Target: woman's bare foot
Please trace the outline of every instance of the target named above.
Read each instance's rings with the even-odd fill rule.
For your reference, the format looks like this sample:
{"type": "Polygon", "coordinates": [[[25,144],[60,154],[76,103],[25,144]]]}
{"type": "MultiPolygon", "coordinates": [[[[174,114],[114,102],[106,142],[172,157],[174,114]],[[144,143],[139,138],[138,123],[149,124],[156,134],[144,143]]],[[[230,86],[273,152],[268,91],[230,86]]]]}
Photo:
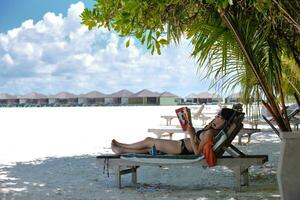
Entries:
{"type": "Polygon", "coordinates": [[[120,147],[113,143],[113,142],[112,140],[111,147],[112,151],[117,154],[121,154],[125,152],[124,151],[122,147],[120,147]]]}
{"type": "Polygon", "coordinates": [[[111,144],[115,145],[119,145],[117,144],[118,142],[114,139],[112,139],[111,144]]]}
{"type": "Polygon", "coordinates": [[[123,147],[124,149],[124,145],[122,143],[118,142],[114,139],[113,139],[111,143],[118,147],[123,147]]]}

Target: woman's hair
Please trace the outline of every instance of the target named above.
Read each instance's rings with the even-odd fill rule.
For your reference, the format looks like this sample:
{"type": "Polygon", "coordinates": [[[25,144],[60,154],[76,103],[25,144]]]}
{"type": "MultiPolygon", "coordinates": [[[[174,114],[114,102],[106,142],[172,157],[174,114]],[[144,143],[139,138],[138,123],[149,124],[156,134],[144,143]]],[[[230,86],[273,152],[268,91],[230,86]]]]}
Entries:
{"type": "Polygon", "coordinates": [[[233,109],[227,108],[222,108],[220,112],[219,111],[219,115],[223,117],[226,121],[229,121],[232,117],[235,112],[233,109]]]}
{"type": "MultiPolygon", "coordinates": [[[[235,112],[235,110],[228,108],[223,108],[219,111],[218,115],[222,116],[222,117],[225,121],[225,122],[222,128],[221,129],[225,127],[228,123],[229,120],[231,119],[235,112]]],[[[197,135],[202,134],[200,133],[204,131],[212,128],[212,124],[214,121],[213,119],[211,122],[202,129],[198,131],[197,130],[197,135]]]]}

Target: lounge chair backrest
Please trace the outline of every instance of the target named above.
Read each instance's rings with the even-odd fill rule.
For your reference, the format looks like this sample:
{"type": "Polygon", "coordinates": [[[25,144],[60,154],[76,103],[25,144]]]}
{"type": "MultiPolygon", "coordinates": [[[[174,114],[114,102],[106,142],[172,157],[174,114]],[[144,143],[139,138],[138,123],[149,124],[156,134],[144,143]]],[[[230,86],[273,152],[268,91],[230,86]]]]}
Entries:
{"type": "Polygon", "coordinates": [[[233,120],[230,124],[227,131],[228,139],[226,142],[231,144],[232,141],[241,129],[242,129],[243,125],[242,123],[244,119],[244,113],[236,113],[236,115],[233,120]]]}
{"type": "Polygon", "coordinates": [[[263,118],[268,124],[276,134],[280,137],[280,133],[279,132],[275,127],[266,116],[262,115],[263,118]]]}
{"type": "Polygon", "coordinates": [[[233,116],[231,120],[228,121],[227,125],[215,136],[214,141],[214,149],[217,156],[217,157],[221,157],[223,154],[225,150],[232,142],[235,137],[238,133],[243,127],[242,120],[243,122],[244,116],[245,114],[241,112],[236,112],[233,116]]]}
{"type": "Polygon", "coordinates": [[[298,108],[297,108],[293,110],[288,114],[288,118],[291,119],[292,118],[300,112],[300,109],[298,108]]]}
{"type": "Polygon", "coordinates": [[[222,130],[217,134],[218,135],[214,137],[214,144],[213,149],[216,153],[216,151],[226,140],[228,138],[226,133],[222,130]]]}

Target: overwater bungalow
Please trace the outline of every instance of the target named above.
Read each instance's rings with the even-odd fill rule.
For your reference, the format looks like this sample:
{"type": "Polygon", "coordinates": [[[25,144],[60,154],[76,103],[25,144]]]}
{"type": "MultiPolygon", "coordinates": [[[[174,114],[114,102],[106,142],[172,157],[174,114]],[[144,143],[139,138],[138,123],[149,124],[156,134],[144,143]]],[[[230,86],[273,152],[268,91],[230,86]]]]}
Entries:
{"type": "Polygon", "coordinates": [[[19,100],[17,96],[8,94],[6,93],[0,93],[0,106],[14,106],[19,104],[19,100]]]}
{"type": "Polygon", "coordinates": [[[22,105],[29,106],[36,105],[40,106],[41,105],[47,105],[48,103],[48,97],[45,95],[39,93],[33,92],[28,94],[27,94],[19,97],[19,103],[22,105]]]}
{"type": "Polygon", "coordinates": [[[194,93],[193,93],[189,94],[189,95],[185,97],[185,103],[188,104],[197,104],[198,103],[197,100],[198,102],[197,98],[198,98],[196,94],[194,93]]]}
{"type": "Polygon", "coordinates": [[[177,105],[179,103],[180,99],[178,96],[170,92],[166,91],[160,94],[160,101],[159,99],[160,105],[177,105]]]}
{"type": "Polygon", "coordinates": [[[228,104],[241,102],[241,94],[239,93],[235,93],[233,94],[232,94],[225,98],[225,103],[227,103],[228,104]]]}
{"type": "Polygon", "coordinates": [[[105,99],[105,104],[108,105],[128,105],[129,103],[129,99],[134,93],[128,90],[122,89],[124,90],[121,90],[117,92],[113,93],[109,95],[108,94],[106,98],[105,99]]]}
{"type": "Polygon", "coordinates": [[[78,99],[77,95],[67,92],[61,92],[55,95],[50,95],[48,96],[49,100],[49,104],[52,105],[65,105],[67,106],[78,105],[78,99]]]}
{"type": "Polygon", "coordinates": [[[222,102],[222,97],[218,95],[209,93],[210,92],[202,92],[198,94],[196,94],[192,93],[186,97],[186,101],[187,103],[196,104],[217,104],[222,102]]]}
{"type": "Polygon", "coordinates": [[[93,91],[85,94],[82,94],[78,96],[78,104],[81,105],[104,105],[105,101],[106,94],[97,91],[93,91]]]}
{"type": "Polygon", "coordinates": [[[132,105],[159,105],[160,93],[156,92],[153,92],[149,90],[145,89],[144,89],[132,95],[129,99],[129,104],[132,105]]]}
{"type": "Polygon", "coordinates": [[[243,103],[247,102],[250,103],[261,102],[261,98],[258,98],[254,96],[250,95],[250,96],[248,95],[246,100],[244,96],[242,93],[236,93],[231,95],[230,95],[226,98],[225,99],[225,103],[230,104],[239,103],[243,103]]]}
{"type": "Polygon", "coordinates": [[[203,92],[198,94],[198,103],[201,104],[205,103],[206,104],[217,104],[222,102],[223,101],[222,97],[216,94],[214,94],[207,92],[203,92]]]}

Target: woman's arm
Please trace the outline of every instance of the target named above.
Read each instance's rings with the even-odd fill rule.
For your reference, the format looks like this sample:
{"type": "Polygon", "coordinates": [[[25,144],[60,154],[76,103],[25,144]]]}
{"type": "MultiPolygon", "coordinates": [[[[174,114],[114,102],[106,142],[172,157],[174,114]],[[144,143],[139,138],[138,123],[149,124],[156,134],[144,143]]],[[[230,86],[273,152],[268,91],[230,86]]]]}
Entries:
{"type": "Polygon", "coordinates": [[[195,155],[198,155],[202,153],[200,152],[199,151],[199,146],[201,142],[199,138],[197,136],[195,130],[193,126],[189,126],[187,129],[186,133],[190,136],[190,140],[191,146],[193,150],[195,155]]]}
{"type": "Polygon", "coordinates": [[[193,127],[189,126],[186,133],[190,135],[190,139],[191,145],[195,155],[199,155],[202,154],[203,148],[206,143],[213,137],[213,130],[209,129],[203,132],[203,136],[200,141],[199,138],[197,138],[195,130],[193,127]]]}
{"type": "Polygon", "coordinates": [[[186,131],[186,132],[190,137],[190,139],[191,145],[195,155],[199,155],[202,154],[203,145],[206,143],[204,143],[198,138],[194,127],[193,127],[191,114],[192,113],[188,112],[188,119],[189,125],[186,131]]]}

